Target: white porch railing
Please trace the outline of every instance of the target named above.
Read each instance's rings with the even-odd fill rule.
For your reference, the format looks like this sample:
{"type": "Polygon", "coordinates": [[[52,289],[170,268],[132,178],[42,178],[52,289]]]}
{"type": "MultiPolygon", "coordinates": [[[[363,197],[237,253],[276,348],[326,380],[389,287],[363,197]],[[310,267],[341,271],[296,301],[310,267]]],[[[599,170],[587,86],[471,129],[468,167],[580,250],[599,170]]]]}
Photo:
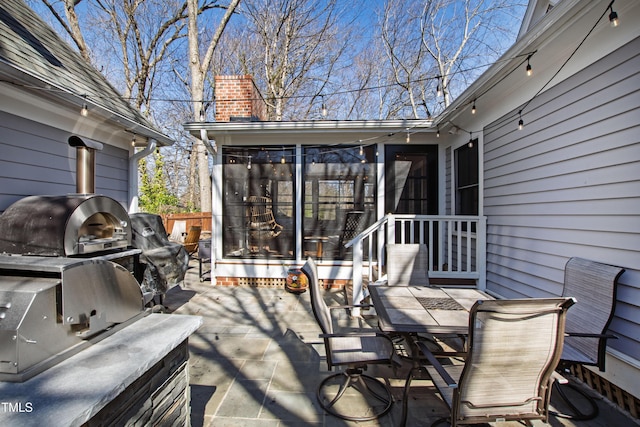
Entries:
{"type": "MultiPolygon", "coordinates": [[[[370,226],[352,240],[345,244],[345,247],[353,247],[353,303],[358,304],[363,298],[362,290],[363,274],[371,281],[379,280],[385,265],[384,250],[386,243],[402,244],[407,243],[416,243],[427,244],[429,251],[429,277],[435,278],[464,279],[475,279],[479,289],[485,289],[486,273],[485,269],[486,247],[486,217],[474,216],[407,215],[389,214],[370,226]]],[[[353,314],[358,316],[356,309],[353,314]]]]}

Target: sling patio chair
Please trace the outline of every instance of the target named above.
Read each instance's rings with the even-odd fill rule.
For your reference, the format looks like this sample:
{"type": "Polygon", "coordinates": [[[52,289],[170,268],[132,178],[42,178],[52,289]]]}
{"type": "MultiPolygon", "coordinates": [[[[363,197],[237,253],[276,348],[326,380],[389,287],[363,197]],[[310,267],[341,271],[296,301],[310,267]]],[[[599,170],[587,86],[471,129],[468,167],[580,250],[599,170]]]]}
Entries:
{"type": "MultiPolygon", "coordinates": [[[[567,309],[576,302],[571,298],[533,298],[505,300],[481,300],[476,302],[470,311],[468,351],[463,364],[443,365],[422,342],[417,343],[431,365],[424,366],[449,409],[451,426],[489,422],[540,419],[547,423],[549,412],[548,408],[554,371],[559,361],[562,350],[567,309]]],[[[410,377],[405,386],[405,401],[408,396],[410,377]]],[[[437,420],[434,425],[446,420],[437,420]]]]}
{"type": "Polygon", "coordinates": [[[428,266],[428,248],[426,244],[386,244],[386,250],[387,258],[386,262],[387,284],[393,286],[429,285],[428,266]]]}
{"type": "MultiPolygon", "coordinates": [[[[618,278],[625,272],[623,268],[581,258],[573,257],[565,264],[563,296],[576,298],[577,304],[568,314],[566,321],[566,337],[559,367],[566,371],[572,364],[577,364],[597,366],[601,372],[605,370],[606,347],[608,339],[616,339],[617,337],[607,332],[615,311],[618,278]]],[[[553,413],[559,417],[586,420],[595,418],[599,412],[596,402],[582,389],[570,383],[556,381],[554,384],[560,396],[567,404],[572,413],[553,413]],[[581,398],[585,401],[589,409],[585,411],[581,398]]]]}
{"type": "MultiPolygon", "coordinates": [[[[409,243],[404,244],[386,244],[386,262],[387,286],[420,286],[429,285],[428,264],[428,248],[427,244],[409,243]]],[[[408,340],[406,334],[402,334],[392,337],[398,352],[405,358],[413,358],[417,357],[411,343],[416,340],[420,340],[429,345],[432,352],[440,351],[444,351],[439,342],[432,336],[427,336],[416,334],[412,334],[412,339],[408,340]]],[[[459,337],[462,341],[462,348],[464,345],[464,337],[459,337]]]]}
{"type": "Polygon", "coordinates": [[[307,277],[309,285],[312,310],[315,318],[322,331],[321,338],[323,338],[327,364],[329,371],[334,367],[346,367],[343,371],[330,375],[321,382],[317,390],[317,399],[321,407],[330,414],[343,419],[355,421],[365,421],[375,419],[385,414],[391,409],[393,401],[389,387],[381,381],[362,372],[371,364],[378,364],[400,366],[401,362],[395,353],[393,344],[387,336],[373,330],[339,333],[335,333],[330,310],[334,308],[344,309],[354,306],[328,306],[321,295],[316,263],[309,257],[301,270],[307,277]],[[352,393],[354,389],[358,391],[358,404],[353,404],[352,393]],[[362,409],[359,413],[355,413],[358,409],[362,409]],[[343,402],[338,402],[343,398],[343,402]]]}

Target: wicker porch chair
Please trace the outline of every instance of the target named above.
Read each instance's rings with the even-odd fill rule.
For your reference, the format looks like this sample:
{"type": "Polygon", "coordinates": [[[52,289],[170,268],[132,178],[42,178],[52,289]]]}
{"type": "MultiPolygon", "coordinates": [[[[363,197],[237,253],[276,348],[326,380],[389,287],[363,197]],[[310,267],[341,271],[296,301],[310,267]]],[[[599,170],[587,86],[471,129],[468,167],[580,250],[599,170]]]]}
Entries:
{"type": "Polygon", "coordinates": [[[351,248],[345,248],[344,245],[353,239],[365,229],[365,212],[353,210],[346,213],[341,233],[338,235],[328,236],[328,244],[331,248],[329,251],[335,259],[345,259],[346,255],[351,252],[351,248]]]}
{"type": "Polygon", "coordinates": [[[309,257],[301,270],[307,276],[309,285],[312,311],[322,331],[321,338],[323,338],[328,369],[335,367],[347,367],[343,371],[329,376],[322,381],[317,390],[317,398],[321,407],[330,414],[343,419],[355,421],[365,421],[375,419],[385,414],[391,409],[393,401],[390,389],[384,382],[363,373],[367,366],[371,364],[379,364],[399,366],[401,362],[395,353],[393,344],[387,336],[375,331],[340,333],[334,332],[330,309],[336,308],[343,309],[353,307],[344,305],[328,307],[320,291],[316,263],[309,257]],[[338,401],[347,394],[348,389],[357,388],[369,404],[369,408],[360,415],[353,414],[336,408],[338,401]],[[335,394],[326,392],[330,383],[337,380],[341,380],[338,390],[335,394]]]}
{"type": "Polygon", "coordinates": [[[552,375],[559,361],[562,350],[567,309],[575,302],[572,298],[551,298],[545,299],[491,300],[477,301],[470,311],[470,330],[467,356],[464,364],[443,366],[423,343],[417,343],[431,364],[424,366],[451,412],[450,419],[452,427],[462,424],[486,423],[501,420],[525,420],[540,419],[547,423],[552,375]]]}
{"type": "Polygon", "coordinates": [[[277,223],[273,212],[272,199],[264,196],[250,196],[247,198],[248,234],[250,246],[257,246],[259,251],[262,247],[267,245],[269,241],[279,236],[285,227],[277,223]]]}

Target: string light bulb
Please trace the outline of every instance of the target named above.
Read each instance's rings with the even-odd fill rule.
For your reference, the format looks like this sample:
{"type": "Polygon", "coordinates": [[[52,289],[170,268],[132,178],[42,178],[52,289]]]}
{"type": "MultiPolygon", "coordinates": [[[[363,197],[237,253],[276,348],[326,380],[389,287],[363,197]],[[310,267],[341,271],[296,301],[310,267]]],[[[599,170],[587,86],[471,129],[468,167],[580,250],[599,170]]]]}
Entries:
{"type": "Polygon", "coordinates": [[[440,138],[440,133],[439,128],[438,126],[436,133],[436,137],[439,138],[440,138]]]}
{"type": "Polygon", "coordinates": [[[410,136],[409,129],[406,129],[406,143],[410,143],[411,142],[410,140],[410,136]]]}
{"type": "Polygon", "coordinates": [[[521,130],[524,128],[524,122],[522,118],[522,110],[519,111],[519,116],[518,129],[521,130]]]}
{"type": "Polygon", "coordinates": [[[618,14],[614,11],[612,7],[613,3],[613,0],[609,6],[609,8],[611,11],[609,15],[609,17],[610,23],[612,27],[617,27],[619,24],[618,18],[618,14]]]}
{"type": "Polygon", "coordinates": [[[86,103],[83,103],[83,105],[80,112],[81,116],[86,117],[88,116],[88,107],[86,103]]]}
{"type": "Polygon", "coordinates": [[[136,143],[136,135],[134,134],[131,141],[131,146],[134,147],[135,147],[136,143]]]}
{"type": "Polygon", "coordinates": [[[473,141],[472,136],[472,132],[469,132],[470,138],[468,142],[468,147],[471,148],[472,148],[474,144],[473,141]]]}
{"type": "Polygon", "coordinates": [[[533,73],[531,64],[530,63],[531,55],[529,55],[527,59],[526,74],[528,76],[532,76],[533,73]]]}
{"type": "Polygon", "coordinates": [[[250,170],[251,170],[252,166],[251,162],[252,158],[252,157],[250,154],[248,157],[247,169],[250,170]]]}
{"type": "Polygon", "coordinates": [[[437,98],[438,97],[442,96],[442,88],[441,84],[440,77],[438,77],[438,81],[436,91],[437,98]]]}
{"type": "Polygon", "coordinates": [[[363,150],[363,146],[361,145],[359,148],[359,155],[362,156],[363,156],[364,152],[363,150]]]}
{"type": "Polygon", "coordinates": [[[472,114],[476,114],[477,109],[476,108],[476,100],[474,99],[471,111],[472,114]]]}

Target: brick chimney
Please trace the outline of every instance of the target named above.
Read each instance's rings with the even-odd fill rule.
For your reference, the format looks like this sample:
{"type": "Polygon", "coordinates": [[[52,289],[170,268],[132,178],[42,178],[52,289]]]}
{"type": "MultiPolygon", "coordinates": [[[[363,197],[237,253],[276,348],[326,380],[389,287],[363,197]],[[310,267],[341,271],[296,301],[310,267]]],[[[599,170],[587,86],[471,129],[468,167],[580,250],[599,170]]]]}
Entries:
{"type": "Polygon", "coordinates": [[[251,75],[231,75],[229,76],[215,76],[215,120],[218,122],[227,122],[236,120],[241,121],[263,121],[266,117],[266,105],[263,98],[256,86],[251,75]]]}

